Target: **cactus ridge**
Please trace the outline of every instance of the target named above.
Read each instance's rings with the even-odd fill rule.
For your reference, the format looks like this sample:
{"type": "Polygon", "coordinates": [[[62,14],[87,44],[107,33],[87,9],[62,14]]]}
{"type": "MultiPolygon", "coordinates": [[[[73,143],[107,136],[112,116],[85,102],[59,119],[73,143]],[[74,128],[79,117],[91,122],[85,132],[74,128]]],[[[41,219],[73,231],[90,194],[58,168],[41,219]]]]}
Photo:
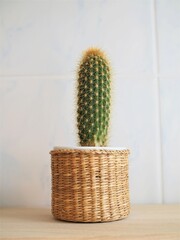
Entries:
{"type": "Polygon", "coordinates": [[[99,49],[89,49],[84,55],[80,63],[78,73],[78,84],[77,119],[78,133],[80,141],[80,146],[106,146],[107,142],[107,138],[109,126],[110,117],[111,85],[111,76],[109,64],[103,52],[99,49]]]}

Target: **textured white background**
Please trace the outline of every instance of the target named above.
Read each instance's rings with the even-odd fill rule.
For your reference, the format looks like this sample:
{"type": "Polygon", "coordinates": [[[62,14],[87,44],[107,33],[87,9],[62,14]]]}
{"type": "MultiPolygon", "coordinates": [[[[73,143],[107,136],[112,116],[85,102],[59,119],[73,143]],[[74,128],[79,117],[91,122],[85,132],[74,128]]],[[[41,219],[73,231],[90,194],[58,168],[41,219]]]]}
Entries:
{"type": "Polygon", "coordinates": [[[180,134],[179,130],[180,118],[180,0],[48,0],[0,0],[0,184],[0,206],[50,206],[51,180],[49,151],[56,145],[76,145],[75,116],[73,112],[74,104],[74,92],[75,70],[82,51],[91,46],[98,46],[103,48],[109,56],[114,70],[114,95],[110,146],[127,147],[131,149],[130,166],[130,190],[132,203],[167,203],[180,202],[180,156],[179,152],[180,144],[180,134]]]}

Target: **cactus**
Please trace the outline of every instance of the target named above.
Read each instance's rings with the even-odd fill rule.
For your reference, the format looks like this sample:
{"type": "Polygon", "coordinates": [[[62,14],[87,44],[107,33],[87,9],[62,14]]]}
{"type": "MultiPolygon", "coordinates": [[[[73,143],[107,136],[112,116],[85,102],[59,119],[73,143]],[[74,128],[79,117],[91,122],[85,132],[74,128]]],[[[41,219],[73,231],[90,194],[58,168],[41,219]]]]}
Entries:
{"type": "Polygon", "coordinates": [[[81,146],[105,146],[107,145],[110,116],[111,96],[111,73],[108,59],[107,58],[102,50],[94,48],[89,48],[83,55],[79,65],[78,72],[77,82],[78,82],[77,116],[77,120],[78,134],[81,146]]]}

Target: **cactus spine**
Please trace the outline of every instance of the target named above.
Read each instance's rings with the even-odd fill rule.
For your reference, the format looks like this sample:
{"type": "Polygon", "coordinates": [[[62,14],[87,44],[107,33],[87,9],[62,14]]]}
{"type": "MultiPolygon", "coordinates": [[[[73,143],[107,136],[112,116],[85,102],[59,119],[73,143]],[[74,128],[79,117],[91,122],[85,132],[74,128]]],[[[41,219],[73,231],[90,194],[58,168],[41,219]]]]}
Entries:
{"type": "Polygon", "coordinates": [[[107,138],[109,127],[110,116],[111,94],[111,75],[109,63],[103,51],[95,48],[91,48],[86,51],[82,57],[79,67],[78,72],[78,88],[77,111],[77,118],[78,134],[80,141],[80,146],[106,146],[108,138],[107,138]]]}

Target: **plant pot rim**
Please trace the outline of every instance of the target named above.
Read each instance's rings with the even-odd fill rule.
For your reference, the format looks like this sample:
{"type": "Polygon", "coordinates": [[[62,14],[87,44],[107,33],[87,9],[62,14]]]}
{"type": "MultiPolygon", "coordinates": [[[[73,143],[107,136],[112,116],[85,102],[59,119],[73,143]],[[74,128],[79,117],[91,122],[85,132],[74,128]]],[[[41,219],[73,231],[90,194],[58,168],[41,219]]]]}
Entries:
{"type": "Polygon", "coordinates": [[[90,146],[92,147],[84,146],[56,146],[52,149],[55,150],[60,150],[64,149],[71,150],[104,150],[117,151],[115,150],[119,151],[128,150],[130,149],[123,147],[96,147],[90,146]]]}

